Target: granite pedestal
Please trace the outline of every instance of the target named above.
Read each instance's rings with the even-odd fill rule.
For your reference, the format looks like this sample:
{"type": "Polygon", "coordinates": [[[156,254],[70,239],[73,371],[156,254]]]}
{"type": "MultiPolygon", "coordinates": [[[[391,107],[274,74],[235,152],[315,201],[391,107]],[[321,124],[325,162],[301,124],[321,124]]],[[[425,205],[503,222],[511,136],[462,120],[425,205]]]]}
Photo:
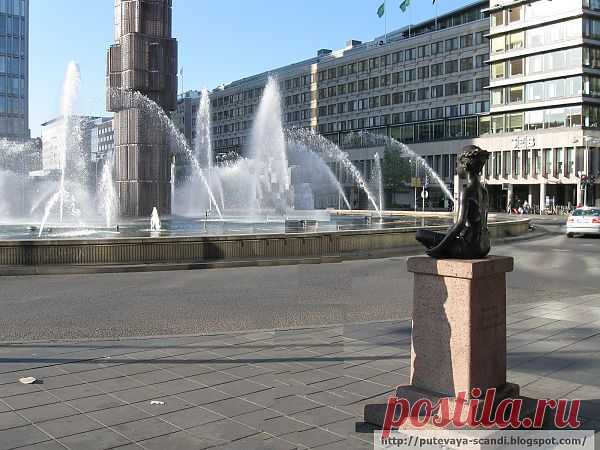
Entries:
{"type": "MultiPolygon", "coordinates": [[[[479,260],[438,260],[427,257],[413,257],[408,260],[408,271],[414,273],[414,291],[413,306],[410,385],[398,387],[396,397],[408,399],[411,403],[421,398],[427,398],[435,403],[442,398],[454,399],[463,391],[467,400],[472,399],[473,388],[479,388],[483,394],[489,388],[497,388],[497,399],[519,396],[519,387],[506,381],[506,273],[513,271],[513,259],[509,257],[490,256],[479,260]]],[[[386,405],[378,404],[365,406],[365,422],[382,426],[386,405]]]]}

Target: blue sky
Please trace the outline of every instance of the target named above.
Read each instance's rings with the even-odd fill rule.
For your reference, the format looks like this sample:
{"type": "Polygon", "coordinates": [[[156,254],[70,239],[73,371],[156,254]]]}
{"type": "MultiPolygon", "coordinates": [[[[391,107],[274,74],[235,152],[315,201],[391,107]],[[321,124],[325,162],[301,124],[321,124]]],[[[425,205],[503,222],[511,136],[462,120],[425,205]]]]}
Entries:
{"type": "MultiPolygon", "coordinates": [[[[271,69],[313,56],[319,48],[340,49],[348,39],[369,40],[384,33],[384,20],[377,17],[376,12],[382,0],[221,0],[173,0],[173,32],[179,43],[179,64],[184,67],[184,89],[214,88],[219,84],[271,69]]],[[[82,89],[79,110],[82,114],[106,114],[104,92],[105,80],[106,50],[113,40],[113,0],[30,0],[30,125],[33,137],[39,135],[40,124],[58,114],[62,81],[68,62],[72,60],[79,62],[82,75],[82,89]]],[[[413,23],[435,16],[435,9],[429,0],[413,0],[410,10],[403,14],[398,7],[400,0],[387,0],[388,18],[388,31],[413,23]]],[[[473,2],[470,0],[437,0],[439,14],[473,2]]]]}

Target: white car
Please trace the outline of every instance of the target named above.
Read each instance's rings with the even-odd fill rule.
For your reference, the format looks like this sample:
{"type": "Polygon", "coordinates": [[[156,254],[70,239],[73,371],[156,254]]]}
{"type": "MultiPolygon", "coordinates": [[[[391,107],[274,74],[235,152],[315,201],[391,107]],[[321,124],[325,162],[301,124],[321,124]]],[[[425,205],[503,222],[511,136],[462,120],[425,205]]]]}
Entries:
{"type": "Polygon", "coordinates": [[[576,234],[600,234],[600,208],[588,207],[582,207],[574,210],[568,217],[566,228],[566,234],[568,238],[572,237],[576,234]]]}

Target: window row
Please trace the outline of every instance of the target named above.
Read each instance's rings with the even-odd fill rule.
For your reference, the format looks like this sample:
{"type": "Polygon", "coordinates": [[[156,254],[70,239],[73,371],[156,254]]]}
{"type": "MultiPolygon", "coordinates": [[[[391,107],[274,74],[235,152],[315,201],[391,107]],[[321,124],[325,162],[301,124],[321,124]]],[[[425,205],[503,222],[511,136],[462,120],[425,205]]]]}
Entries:
{"type": "Polygon", "coordinates": [[[0,34],[6,34],[20,36],[26,34],[25,18],[16,16],[8,16],[5,14],[0,14],[0,34]]]}
{"type": "MultiPolygon", "coordinates": [[[[557,44],[582,37],[582,19],[571,20],[534,28],[523,31],[517,31],[494,37],[491,40],[491,50],[492,54],[500,54],[505,52],[527,48],[530,49],[557,44]]],[[[600,31],[600,21],[598,21],[598,30],[594,25],[594,31],[600,31]]],[[[588,23],[597,21],[590,21],[586,19],[588,23]]]]}
{"type": "MultiPolygon", "coordinates": [[[[489,111],[489,101],[484,101],[475,103],[466,103],[458,105],[451,105],[444,107],[439,107],[422,109],[418,111],[409,111],[390,114],[394,118],[392,123],[398,123],[413,122],[419,120],[439,119],[451,117],[456,117],[476,114],[489,111]]],[[[363,111],[369,109],[377,108],[384,100],[381,96],[372,98],[345,103],[342,103],[319,107],[318,112],[318,117],[323,117],[350,112],[363,111]]],[[[310,110],[305,110],[309,113],[308,117],[300,116],[295,119],[285,120],[288,122],[292,120],[305,120],[310,118],[310,110]]],[[[296,112],[292,113],[287,113],[285,117],[295,117],[296,112]]],[[[390,101],[388,96],[385,101],[390,101]]]]}
{"type": "Polygon", "coordinates": [[[571,147],[553,149],[549,148],[543,149],[533,149],[506,151],[499,151],[493,152],[484,169],[484,173],[487,178],[493,177],[498,178],[502,177],[506,178],[511,175],[515,177],[522,176],[526,177],[531,176],[541,176],[546,177],[551,176],[557,178],[561,176],[569,177],[575,174],[576,157],[578,166],[582,165],[583,161],[583,156],[581,152],[575,153],[575,149],[571,147]]]}
{"type": "Polygon", "coordinates": [[[18,57],[12,57],[0,56],[0,74],[11,74],[18,75],[26,73],[25,66],[25,60],[18,57]]]}
{"type": "Polygon", "coordinates": [[[26,101],[20,98],[0,96],[0,113],[15,114],[25,114],[26,105],[26,101]]]}
{"type": "MultiPolygon", "coordinates": [[[[473,70],[473,58],[462,58],[464,59],[446,61],[446,63],[439,63],[428,66],[423,66],[416,68],[364,79],[319,89],[317,98],[322,99],[359,92],[403,84],[425,79],[433,78],[454,73],[473,70]]],[[[304,103],[310,101],[308,92],[287,97],[291,99],[289,104],[293,104],[304,103]],[[298,99],[296,103],[293,100],[298,99]]],[[[476,58],[478,65],[481,58],[481,67],[489,55],[480,55],[476,58]]]]}
{"type": "Polygon", "coordinates": [[[23,57],[25,56],[26,48],[25,42],[24,38],[19,39],[18,37],[0,36],[0,53],[23,57]]]}
{"type": "Polygon", "coordinates": [[[217,107],[221,107],[225,105],[233,104],[237,103],[241,101],[253,100],[257,100],[261,98],[264,88],[265,87],[259,87],[234,94],[222,96],[211,100],[211,105],[213,108],[217,107]]]}
{"type": "Polygon", "coordinates": [[[491,133],[518,132],[528,130],[548,129],[562,127],[581,127],[583,122],[582,111],[582,106],[573,106],[575,107],[555,108],[505,114],[494,114],[490,116],[482,117],[482,133],[491,133]]]}
{"type": "MultiPolygon", "coordinates": [[[[516,58],[491,64],[491,77],[493,81],[511,78],[517,78],[529,75],[546,74],[550,72],[566,70],[581,67],[582,63],[582,48],[571,48],[573,49],[561,50],[542,54],[516,58]]],[[[600,53],[596,56],[600,59],[600,53]]]]}
{"type": "Polygon", "coordinates": [[[0,134],[7,135],[22,135],[26,132],[25,125],[25,119],[17,117],[0,117],[0,134]]]}
{"type": "MultiPolygon", "coordinates": [[[[331,80],[348,75],[366,72],[391,65],[409,61],[413,61],[435,55],[483,44],[485,41],[485,31],[468,34],[412,48],[401,50],[396,52],[342,65],[324,70],[318,71],[318,81],[324,81],[331,80]]],[[[297,88],[305,84],[301,84],[299,78],[285,80],[283,87],[287,89],[297,88]]]]}
{"type": "Polygon", "coordinates": [[[25,0],[0,0],[0,13],[7,14],[25,16],[25,0]]]}
{"type": "Polygon", "coordinates": [[[7,94],[11,95],[24,97],[26,90],[25,80],[21,78],[9,77],[0,74],[0,94],[7,94]]]}
{"type": "MultiPolygon", "coordinates": [[[[578,6],[576,1],[572,0],[540,0],[526,4],[510,6],[509,8],[496,11],[490,12],[491,27],[496,27],[518,23],[530,22],[539,19],[550,17],[555,17],[559,14],[572,10],[578,6]]],[[[600,0],[592,0],[593,3],[599,3],[600,0]]]]}
{"type": "MultiPolygon", "coordinates": [[[[336,143],[342,142],[345,148],[351,147],[357,136],[347,136],[342,133],[373,127],[381,127],[386,126],[390,128],[380,130],[385,134],[404,143],[424,142],[467,137],[473,138],[479,136],[478,125],[478,117],[472,117],[421,122],[402,125],[389,125],[390,117],[382,116],[349,121],[345,123],[331,123],[319,125],[318,130],[321,134],[340,132],[340,136],[328,136],[336,143]]],[[[362,142],[358,141],[355,146],[363,146],[362,142]]]]}
{"type": "Polygon", "coordinates": [[[491,98],[492,106],[499,106],[511,104],[517,104],[537,102],[564,98],[579,97],[583,95],[600,97],[600,78],[576,76],[574,77],[564,78],[508,87],[494,88],[491,91],[491,98]]]}

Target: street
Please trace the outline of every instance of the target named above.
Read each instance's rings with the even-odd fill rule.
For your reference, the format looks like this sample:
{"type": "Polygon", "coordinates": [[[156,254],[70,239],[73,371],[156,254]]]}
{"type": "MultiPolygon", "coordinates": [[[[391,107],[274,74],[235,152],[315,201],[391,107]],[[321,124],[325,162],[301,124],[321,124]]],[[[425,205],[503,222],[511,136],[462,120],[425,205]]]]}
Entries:
{"type": "MultiPolygon", "coordinates": [[[[0,278],[0,341],[121,337],[208,333],[224,331],[292,327],[408,318],[411,314],[412,280],[406,269],[406,256],[329,264],[141,273],[19,277],[0,278]]],[[[567,239],[563,234],[551,234],[543,238],[498,246],[492,249],[493,254],[509,255],[515,257],[515,270],[508,278],[508,305],[562,299],[598,292],[600,288],[600,261],[597,255],[600,239],[588,238],[567,239]]],[[[561,230],[557,224],[544,225],[555,233],[561,230]]]]}

